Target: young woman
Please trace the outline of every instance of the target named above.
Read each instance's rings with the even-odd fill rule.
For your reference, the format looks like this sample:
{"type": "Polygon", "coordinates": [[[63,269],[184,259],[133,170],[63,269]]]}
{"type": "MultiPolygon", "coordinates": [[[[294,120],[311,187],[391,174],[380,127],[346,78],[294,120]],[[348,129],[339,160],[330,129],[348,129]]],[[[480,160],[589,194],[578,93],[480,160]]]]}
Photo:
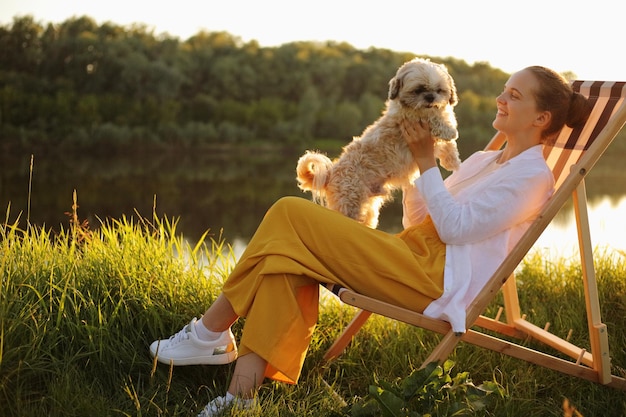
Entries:
{"type": "Polygon", "coordinates": [[[368,228],[338,213],[321,207],[301,198],[283,197],[271,207],[224,285],[223,292],[198,320],[194,319],[179,332],[168,339],[156,341],[150,346],[150,353],[163,363],[178,365],[227,363],[236,359],[238,354],[230,326],[240,317],[246,318],[240,342],[239,357],[226,395],[212,400],[198,416],[212,416],[231,406],[246,408],[254,405],[256,391],[266,378],[293,383],[297,382],[318,314],[319,282],[338,284],[369,296],[449,321],[456,332],[465,332],[465,309],[518,240],[553,192],[554,180],[543,158],[541,144],[554,140],[564,125],[575,127],[585,122],[589,112],[588,103],[582,95],[573,92],[568,82],[552,70],[535,65],[513,74],[496,100],[498,110],[492,126],[505,135],[507,141],[504,150],[475,153],[444,181],[437,166],[433,151],[433,140],[427,126],[404,125],[404,136],[422,173],[413,186],[403,192],[404,231],[396,235],[368,228]]]}

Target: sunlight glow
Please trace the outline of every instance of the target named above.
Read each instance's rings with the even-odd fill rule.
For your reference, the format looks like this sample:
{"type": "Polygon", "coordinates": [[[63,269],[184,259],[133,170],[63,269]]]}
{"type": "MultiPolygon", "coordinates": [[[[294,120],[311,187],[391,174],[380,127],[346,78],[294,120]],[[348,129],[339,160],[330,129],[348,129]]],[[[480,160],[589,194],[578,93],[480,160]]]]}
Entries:
{"type": "MultiPolygon", "coordinates": [[[[610,253],[618,251],[626,252],[626,223],[623,216],[626,212],[626,196],[622,196],[618,201],[605,196],[599,200],[589,204],[589,225],[593,249],[601,252],[606,251],[610,253]]],[[[543,234],[533,248],[553,260],[562,257],[568,259],[579,260],[577,231],[573,209],[571,207],[568,211],[559,213],[558,218],[548,226],[543,234]]]]}
{"type": "Polygon", "coordinates": [[[510,73],[531,65],[544,65],[561,72],[574,72],[580,79],[603,80],[626,80],[626,69],[623,64],[623,52],[615,41],[622,38],[623,17],[626,13],[626,3],[607,0],[581,0],[574,6],[570,0],[528,0],[510,10],[497,0],[419,2],[414,0],[397,0],[393,3],[323,0],[307,3],[284,0],[241,0],[225,1],[181,0],[175,3],[140,0],[79,1],[75,0],[4,0],[0,12],[0,24],[9,24],[15,16],[32,15],[36,21],[44,23],[60,23],[71,17],[87,15],[100,24],[108,21],[123,26],[139,23],[153,29],[155,34],[167,33],[185,40],[200,31],[225,31],[246,41],[257,40],[261,46],[274,46],[293,41],[327,41],[346,42],[359,49],[374,47],[444,58],[453,57],[470,63],[484,62],[510,73]]]}

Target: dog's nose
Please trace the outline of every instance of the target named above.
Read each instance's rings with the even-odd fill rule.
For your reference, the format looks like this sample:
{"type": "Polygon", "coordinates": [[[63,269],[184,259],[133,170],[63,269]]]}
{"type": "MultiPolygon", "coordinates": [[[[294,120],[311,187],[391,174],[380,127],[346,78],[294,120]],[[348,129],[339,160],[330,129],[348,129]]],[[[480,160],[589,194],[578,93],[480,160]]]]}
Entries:
{"type": "Polygon", "coordinates": [[[430,103],[432,103],[434,100],[434,95],[432,94],[427,94],[424,96],[424,100],[430,103]]]}

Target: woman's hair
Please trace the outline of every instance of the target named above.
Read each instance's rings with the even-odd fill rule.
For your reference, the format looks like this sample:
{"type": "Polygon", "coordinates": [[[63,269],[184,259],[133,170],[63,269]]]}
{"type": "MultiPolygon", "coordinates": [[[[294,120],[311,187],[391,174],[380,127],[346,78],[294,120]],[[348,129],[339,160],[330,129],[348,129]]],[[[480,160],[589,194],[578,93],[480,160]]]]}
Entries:
{"type": "Polygon", "coordinates": [[[586,97],[579,93],[574,92],[569,82],[562,76],[551,69],[540,66],[530,66],[525,69],[534,74],[540,85],[538,91],[534,91],[537,107],[539,111],[549,111],[552,115],[550,124],[542,133],[543,143],[549,143],[555,140],[558,134],[564,125],[573,128],[582,127],[587,120],[591,111],[592,106],[586,97]]]}

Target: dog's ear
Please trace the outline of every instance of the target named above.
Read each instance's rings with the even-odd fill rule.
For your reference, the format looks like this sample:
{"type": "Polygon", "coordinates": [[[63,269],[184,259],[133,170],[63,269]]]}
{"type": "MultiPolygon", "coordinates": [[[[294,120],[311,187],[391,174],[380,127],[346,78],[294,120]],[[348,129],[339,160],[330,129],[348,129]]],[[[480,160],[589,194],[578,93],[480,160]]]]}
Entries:
{"type": "Polygon", "coordinates": [[[400,77],[393,77],[389,82],[389,86],[388,99],[393,100],[397,98],[399,94],[399,92],[402,86],[402,81],[400,77]]]}
{"type": "Polygon", "coordinates": [[[453,79],[451,75],[449,74],[448,74],[450,89],[451,87],[451,92],[450,96],[449,103],[451,106],[455,106],[458,102],[458,96],[455,84],[453,79]]]}

